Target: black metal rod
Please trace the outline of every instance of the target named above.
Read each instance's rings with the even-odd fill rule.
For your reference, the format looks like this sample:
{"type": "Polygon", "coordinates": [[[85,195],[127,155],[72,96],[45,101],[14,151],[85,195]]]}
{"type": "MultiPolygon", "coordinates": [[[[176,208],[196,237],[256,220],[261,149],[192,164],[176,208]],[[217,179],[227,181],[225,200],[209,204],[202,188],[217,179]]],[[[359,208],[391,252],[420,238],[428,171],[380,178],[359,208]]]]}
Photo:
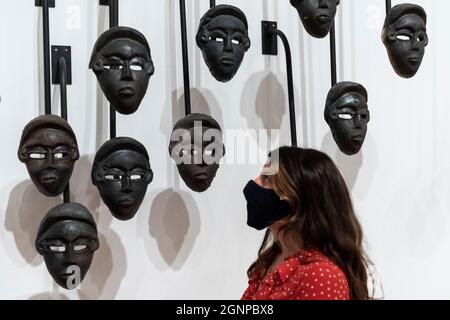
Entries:
{"type": "Polygon", "coordinates": [[[118,0],[110,0],[110,28],[118,26],[119,22],[119,8],[118,0]]]}
{"type": "Polygon", "coordinates": [[[391,0],[386,0],[386,14],[387,16],[392,8],[392,5],[391,0]]]}
{"type": "Polygon", "coordinates": [[[210,8],[212,8],[216,6],[216,0],[210,0],[210,8]]]}
{"type": "Polygon", "coordinates": [[[296,122],[295,101],[293,80],[292,57],[290,45],[288,40],[285,34],[279,30],[274,31],[281,39],[283,43],[285,49],[286,59],[287,75],[288,91],[289,107],[290,117],[290,124],[291,134],[292,146],[296,147],[298,146],[297,137],[296,122]]]}
{"type": "Polygon", "coordinates": [[[44,75],[45,109],[45,114],[51,114],[52,110],[51,109],[51,97],[50,62],[50,51],[49,28],[49,7],[48,0],[42,0],[43,16],[43,39],[44,61],[44,75]]]}
{"type": "Polygon", "coordinates": [[[67,107],[67,74],[66,69],[67,71],[66,61],[62,56],[59,60],[59,69],[60,83],[61,115],[65,120],[68,120],[67,107]]]}
{"type": "MultiPolygon", "coordinates": [[[[109,11],[109,20],[110,28],[117,27],[119,24],[119,7],[118,0],[110,0],[109,11]]],[[[110,138],[112,139],[116,137],[117,136],[116,115],[116,111],[114,106],[110,104],[110,138]]]]}
{"type": "Polygon", "coordinates": [[[189,64],[188,49],[187,32],[186,13],[186,9],[185,0],[180,0],[180,18],[181,28],[182,48],[183,64],[184,86],[185,110],[186,116],[191,114],[191,106],[190,85],[189,64]]]}
{"type": "MultiPolygon", "coordinates": [[[[59,60],[59,69],[60,85],[61,107],[61,115],[66,121],[68,120],[67,103],[67,70],[66,61],[62,56],[59,60]]],[[[64,203],[70,203],[70,182],[69,182],[64,191],[63,195],[63,199],[64,203]]]]}
{"type": "Polygon", "coordinates": [[[336,85],[337,83],[337,67],[336,46],[335,25],[334,21],[331,29],[330,32],[330,49],[331,69],[331,80],[332,86],[336,85]]]}

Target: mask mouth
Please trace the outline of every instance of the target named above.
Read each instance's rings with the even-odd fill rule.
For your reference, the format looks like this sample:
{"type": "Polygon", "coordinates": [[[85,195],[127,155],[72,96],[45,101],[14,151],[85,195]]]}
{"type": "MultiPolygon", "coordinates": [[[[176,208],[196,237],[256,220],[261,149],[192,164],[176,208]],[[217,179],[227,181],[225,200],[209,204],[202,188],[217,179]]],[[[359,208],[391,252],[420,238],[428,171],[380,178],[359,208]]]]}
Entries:
{"type": "Polygon", "coordinates": [[[60,278],[65,279],[69,278],[69,277],[74,275],[74,273],[70,273],[66,271],[65,271],[59,274],[59,276],[60,278]]]}
{"type": "Polygon", "coordinates": [[[227,57],[222,57],[220,60],[220,62],[223,66],[228,67],[234,67],[236,64],[235,59],[229,56],[225,56],[227,57]]]}
{"type": "Polygon", "coordinates": [[[322,13],[316,16],[316,21],[322,24],[326,24],[330,22],[331,20],[331,16],[327,13],[328,14],[322,13]]]}
{"type": "Polygon", "coordinates": [[[352,136],[351,139],[352,142],[356,142],[360,143],[364,142],[365,138],[365,136],[361,134],[359,134],[352,136]]]}
{"type": "Polygon", "coordinates": [[[124,196],[120,198],[119,198],[117,202],[119,205],[120,206],[124,208],[128,208],[133,206],[137,203],[136,202],[135,198],[128,196],[124,196]]]}
{"type": "Polygon", "coordinates": [[[133,87],[127,86],[125,86],[118,89],[117,92],[121,97],[128,98],[133,97],[135,94],[135,89],[133,87]]]}
{"type": "Polygon", "coordinates": [[[45,185],[51,185],[57,182],[58,180],[58,176],[56,174],[50,173],[49,174],[45,174],[40,178],[40,182],[45,185]]]}
{"type": "Polygon", "coordinates": [[[421,62],[421,56],[416,54],[411,54],[413,55],[408,56],[408,61],[410,64],[417,65],[421,62]]]}
{"type": "Polygon", "coordinates": [[[193,178],[200,181],[205,181],[209,179],[209,174],[207,172],[203,171],[198,171],[200,172],[197,172],[193,174],[193,178]]]}

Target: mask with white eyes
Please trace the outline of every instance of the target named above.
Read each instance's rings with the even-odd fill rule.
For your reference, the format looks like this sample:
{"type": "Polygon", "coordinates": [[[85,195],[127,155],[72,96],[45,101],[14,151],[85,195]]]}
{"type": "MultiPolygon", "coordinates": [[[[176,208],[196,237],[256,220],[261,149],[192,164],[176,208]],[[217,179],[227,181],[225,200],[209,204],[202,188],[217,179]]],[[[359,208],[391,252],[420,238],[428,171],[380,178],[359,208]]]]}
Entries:
{"type": "Polygon", "coordinates": [[[427,21],[427,15],[424,9],[418,5],[410,4],[401,4],[392,8],[386,18],[383,29],[382,38],[387,50],[391,64],[398,75],[404,78],[412,78],[418,71],[424,58],[425,48],[428,44],[428,38],[426,25],[427,21]]]}
{"type": "Polygon", "coordinates": [[[296,8],[306,31],[312,36],[318,38],[323,38],[327,36],[330,31],[335,19],[337,8],[341,0],[290,0],[291,5],[296,8]]]}
{"type": "Polygon", "coordinates": [[[183,180],[190,189],[196,192],[204,192],[210,187],[217,173],[221,160],[225,154],[225,148],[222,138],[222,131],[220,125],[211,117],[207,115],[198,113],[189,115],[176,123],[172,132],[169,150],[170,155],[176,164],[180,175],[183,180]]]}
{"type": "Polygon", "coordinates": [[[145,196],[148,186],[153,181],[153,172],[151,168],[147,151],[141,143],[131,138],[123,137],[113,139],[104,144],[96,154],[92,171],[92,182],[98,189],[101,197],[110,210],[113,216],[119,220],[126,221],[134,218],[145,196]]]}
{"type": "Polygon", "coordinates": [[[233,6],[227,5],[219,5],[210,9],[201,19],[196,38],[197,44],[201,50],[205,61],[213,77],[220,82],[227,82],[233,79],[243,61],[245,54],[250,47],[251,43],[248,34],[248,23],[245,14],[239,9],[233,6]]]}
{"type": "Polygon", "coordinates": [[[49,211],[40,224],[35,244],[37,250],[44,258],[48,271],[57,284],[66,289],[72,290],[77,288],[84,279],[91,265],[94,253],[99,247],[99,243],[96,224],[90,212],[82,205],[74,203],[66,203],[58,206],[49,211]]]}
{"type": "Polygon", "coordinates": [[[330,127],[333,137],[341,151],[347,155],[356,155],[361,149],[365,140],[370,119],[370,114],[368,108],[368,94],[366,90],[362,85],[352,82],[342,82],[335,85],[330,91],[328,95],[324,114],[326,121],[330,127]]]}
{"type": "Polygon", "coordinates": [[[128,115],[137,111],[146,93],[150,78],[155,73],[154,65],[152,60],[150,47],[144,35],[134,29],[126,27],[114,27],[103,33],[97,41],[94,47],[89,67],[93,70],[104,93],[109,101],[119,113],[128,115]]]}
{"type": "Polygon", "coordinates": [[[50,197],[55,197],[62,194],[68,184],[73,171],[74,164],[79,158],[79,154],[76,137],[71,127],[63,118],[52,115],[45,115],[36,118],[26,125],[23,131],[18,152],[19,160],[25,164],[29,173],[31,179],[39,191],[43,194],[50,197]]]}

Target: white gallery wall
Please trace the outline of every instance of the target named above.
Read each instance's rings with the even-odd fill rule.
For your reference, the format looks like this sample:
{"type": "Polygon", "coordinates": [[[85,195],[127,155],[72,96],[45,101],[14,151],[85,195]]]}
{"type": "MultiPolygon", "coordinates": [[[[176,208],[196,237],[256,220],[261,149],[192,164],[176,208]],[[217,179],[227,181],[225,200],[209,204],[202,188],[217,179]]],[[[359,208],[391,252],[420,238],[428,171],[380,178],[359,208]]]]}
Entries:
{"type": "MultiPolygon", "coordinates": [[[[72,46],[73,85],[68,88],[69,120],[77,135],[81,154],[71,181],[72,200],[84,204],[94,215],[98,224],[101,246],[80,289],[72,292],[61,289],[54,284],[34,246],[38,224],[48,210],[60,203],[61,199],[49,199],[38,193],[16,155],[22,129],[32,119],[43,112],[42,37],[42,14],[32,0],[1,1],[0,18],[0,139],[2,143],[0,161],[0,299],[239,299],[247,285],[246,270],[255,258],[263,235],[246,227],[246,210],[242,190],[247,181],[258,174],[261,165],[222,165],[211,189],[202,194],[193,193],[184,184],[170,158],[167,149],[172,126],[183,114],[183,83],[178,0],[120,0],[120,25],[133,27],[145,34],[151,46],[156,72],[151,79],[148,92],[138,112],[130,116],[117,116],[118,135],[136,138],[148,147],[155,176],[138,215],[131,222],[120,222],[113,219],[90,180],[90,172],[95,151],[108,139],[108,106],[88,65],[93,44],[108,25],[107,8],[98,6],[98,0],[56,0],[56,8],[50,10],[51,44],[72,46]]],[[[409,80],[401,79],[393,72],[380,36],[385,13],[384,0],[342,0],[337,17],[338,79],[360,82],[368,89],[371,118],[368,135],[362,153],[349,159],[338,151],[323,117],[324,104],[330,85],[329,41],[313,39],[304,31],[297,14],[287,0],[230,0],[225,3],[239,6],[248,16],[252,46],[233,82],[223,84],[215,81],[210,74],[195,43],[198,22],[210,3],[206,0],[188,0],[187,13],[193,111],[211,114],[226,129],[279,129],[280,144],[290,144],[285,59],[281,44],[279,57],[265,58],[261,53],[260,24],[263,19],[276,20],[289,39],[292,47],[299,145],[322,150],[333,157],[342,171],[351,190],[358,215],[364,227],[368,251],[376,267],[378,285],[383,284],[384,294],[379,288],[377,295],[390,299],[448,299],[450,295],[450,125],[450,68],[447,14],[450,4],[447,0],[410,0],[425,7],[429,17],[429,44],[423,64],[416,77],[409,80]]],[[[59,113],[59,87],[52,88],[53,113],[59,113]]]]}

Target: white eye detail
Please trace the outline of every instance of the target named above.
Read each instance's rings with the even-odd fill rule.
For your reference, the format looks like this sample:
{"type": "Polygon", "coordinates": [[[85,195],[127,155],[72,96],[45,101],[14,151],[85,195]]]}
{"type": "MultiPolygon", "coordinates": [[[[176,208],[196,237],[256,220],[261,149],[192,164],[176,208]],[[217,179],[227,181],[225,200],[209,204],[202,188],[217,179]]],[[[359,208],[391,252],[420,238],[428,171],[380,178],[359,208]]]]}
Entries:
{"type": "Polygon", "coordinates": [[[344,120],[349,120],[353,119],[353,116],[350,114],[340,114],[339,113],[338,118],[344,120]]]}
{"type": "Polygon", "coordinates": [[[45,154],[39,153],[30,153],[29,156],[30,159],[35,159],[40,160],[45,158],[45,154]]]}
{"type": "Polygon", "coordinates": [[[74,250],[77,251],[81,251],[86,249],[87,247],[87,245],[76,245],[78,246],[74,246],[74,250]]]}
{"type": "Polygon", "coordinates": [[[397,40],[404,41],[410,41],[411,37],[410,39],[410,36],[404,35],[397,35],[397,40]]]}
{"type": "Polygon", "coordinates": [[[131,175],[130,179],[133,181],[141,180],[143,177],[142,175],[137,175],[137,174],[135,175],[131,175]]]}
{"type": "Polygon", "coordinates": [[[119,180],[123,179],[122,178],[122,176],[120,175],[105,175],[104,179],[105,177],[105,181],[106,180],[112,181],[120,179],[119,180]]]}
{"type": "Polygon", "coordinates": [[[109,70],[111,69],[111,66],[109,65],[104,65],[104,67],[103,65],[104,69],[109,70]]]}
{"type": "Polygon", "coordinates": [[[65,246],[50,246],[49,249],[54,252],[65,252],[66,249],[65,246]]]}
{"type": "Polygon", "coordinates": [[[65,153],[55,153],[54,156],[55,159],[59,160],[65,158],[65,153]]]}
{"type": "Polygon", "coordinates": [[[224,39],[222,38],[215,38],[215,41],[218,42],[223,43],[224,41],[224,39]]]}
{"type": "Polygon", "coordinates": [[[136,71],[142,71],[143,69],[143,67],[139,65],[131,65],[130,68],[131,70],[136,71]]]}
{"type": "Polygon", "coordinates": [[[240,44],[240,41],[239,40],[233,39],[232,42],[233,44],[238,45],[240,44]]]}

